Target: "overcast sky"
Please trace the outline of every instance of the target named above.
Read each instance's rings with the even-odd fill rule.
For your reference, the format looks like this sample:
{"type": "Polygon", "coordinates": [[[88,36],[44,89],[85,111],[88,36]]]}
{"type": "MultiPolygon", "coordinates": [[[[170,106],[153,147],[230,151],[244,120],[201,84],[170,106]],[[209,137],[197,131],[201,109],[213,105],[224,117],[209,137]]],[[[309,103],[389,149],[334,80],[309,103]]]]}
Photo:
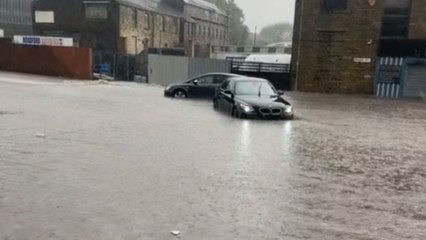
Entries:
{"type": "Polygon", "coordinates": [[[280,22],[284,22],[293,23],[294,17],[294,10],[295,0],[234,0],[244,11],[246,20],[246,24],[249,26],[251,31],[254,31],[255,26],[257,26],[259,30],[264,26],[275,23],[280,22]]]}

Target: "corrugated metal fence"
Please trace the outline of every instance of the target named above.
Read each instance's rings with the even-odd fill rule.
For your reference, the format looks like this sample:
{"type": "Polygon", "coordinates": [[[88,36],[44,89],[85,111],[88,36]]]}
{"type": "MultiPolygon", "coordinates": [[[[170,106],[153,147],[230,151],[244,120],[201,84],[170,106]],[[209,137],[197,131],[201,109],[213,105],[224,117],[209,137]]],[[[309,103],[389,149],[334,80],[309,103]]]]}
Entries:
{"type": "Polygon", "coordinates": [[[199,75],[211,72],[230,72],[230,62],[223,60],[210,59],[198,58],[194,58],[171,56],[151,55],[151,53],[148,57],[148,82],[153,84],[168,85],[173,83],[177,83],[199,75]]]}
{"type": "Polygon", "coordinates": [[[402,96],[403,74],[404,58],[394,57],[380,57],[378,65],[377,63],[376,76],[375,87],[374,91],[375,95],[379,97],[390,98],[398,98],[402,96]]]}

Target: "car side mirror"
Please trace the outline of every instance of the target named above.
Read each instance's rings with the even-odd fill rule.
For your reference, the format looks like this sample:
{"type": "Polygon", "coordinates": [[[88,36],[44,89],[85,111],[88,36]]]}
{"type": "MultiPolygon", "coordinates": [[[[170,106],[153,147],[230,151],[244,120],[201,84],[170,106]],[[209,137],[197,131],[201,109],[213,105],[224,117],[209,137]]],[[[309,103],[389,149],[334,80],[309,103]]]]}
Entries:
{"type": "Polygon", "coordinates": [[[280,90],[278,92],[279,97],[280,96],[284,95],[284,91],[280,90]]]}
{"type": "Polygon", "coordinates": [[[198,85],[199,81],[197,80],[193,80],[193,84],[196,85],[198,85]]]}

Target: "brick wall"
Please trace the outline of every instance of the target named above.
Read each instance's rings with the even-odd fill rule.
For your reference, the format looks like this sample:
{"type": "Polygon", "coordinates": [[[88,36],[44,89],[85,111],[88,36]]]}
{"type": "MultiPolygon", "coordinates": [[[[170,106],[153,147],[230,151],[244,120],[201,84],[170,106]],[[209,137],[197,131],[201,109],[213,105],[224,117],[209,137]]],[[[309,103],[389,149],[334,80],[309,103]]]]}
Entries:
{"type": "Polygon", "coordinates": [[[409,38],[414,39],[426,39],[426,1],[422,0],[412,0],[411,14],[411,18],[409,34],[409,38]]]}
{"type": "Polygon", "coordinates": [[[9,40],[4,39],[0,39],[0,47],[1,51],[0,58],[0,70],[12,71],[53,76],[59,76],[85,80],[92,79],[92,51],[88,48],[62,47],[42,46],[29,46],[12,44],[9,40]]]}
{"type": "MultiPolygon", "coordinates": [[[[300,57],[292,64],[295,65],[298,59],[299,65],[296,72],[297,86],[298,90],[316,92],[345,93],[371,94],[373,90],[373,86],[375,69],[375,60],[377,53],[380,30],[383,11],[382,10],[381,1],[377,1],[372,7],[366,0],[354,0],[348,1],[348,10],[342,12],[328,13],[322,10],[321,5],[322,1],[314,0],[304,0],[302,19],[295,22],[302,22],[301,31],[301,39],[295,38],[295,50],[293,54],[300,57]],[[371,63],[356,63],[353,58],[367,58],[371,59],[371,63]],[[297,52],[298,47],[300,43],[300,52],[297,52]]],[[[296,26],[295,31],[300,30],[296,26]]],[[[299,8],[301,2],[298,0],[299,8]]],[[[295,32],[296,36],[300,32],[295,32]]]]}

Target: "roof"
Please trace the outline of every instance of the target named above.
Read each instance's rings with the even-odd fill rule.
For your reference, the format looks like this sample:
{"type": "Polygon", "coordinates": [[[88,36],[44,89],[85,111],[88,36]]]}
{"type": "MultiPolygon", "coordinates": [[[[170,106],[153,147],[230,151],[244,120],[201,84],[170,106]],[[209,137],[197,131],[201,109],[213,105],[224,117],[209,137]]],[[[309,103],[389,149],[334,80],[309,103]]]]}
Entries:
{"type": "Polygon", "coordinates": [[[148,10],[148,11],[161,13],[167,15],[175,16],[178,17],[182,17],[183,14],[178,10],[165,4],[162,0],[115,0],[118,2],[125,5],[132,6],[136,8],[148,10]]]}
{"type": "Polygon", "coordinates": [[[208,10],[214,11],[221,14],[226,15],[223,11],[222,11],[214,4],[204,0],[184,0],[185,3],[188,4],[202,8],[208,10]]]}
{"type": "Polygon", "coordinates": [[[261,78],[252,77],[242,76],[238,76],[230,78],[234,81],[238,82],[251,81],[268,82],[268,80],[261,78]]]}

